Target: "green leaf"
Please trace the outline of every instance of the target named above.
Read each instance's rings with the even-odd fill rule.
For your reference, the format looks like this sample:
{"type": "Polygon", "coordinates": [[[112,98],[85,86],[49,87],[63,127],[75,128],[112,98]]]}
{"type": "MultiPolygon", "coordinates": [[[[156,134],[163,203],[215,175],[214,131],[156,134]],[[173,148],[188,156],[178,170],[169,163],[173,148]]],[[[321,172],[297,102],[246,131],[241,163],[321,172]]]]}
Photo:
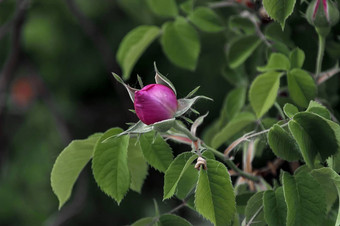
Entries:
{"type": "Polygon", "coordinates": [[[251,113],[247,112],[242,112],[236,116],[224,127],[216,134],[212,140],[211,144],[213,148],[217,148],[221,146],[222,144],[226,142],[233,136],[244,129],[247,126],[256,121],[256,120],[255,116],[251,113]]]}
{"type": "Polygon", "coordinates": [[[289,123],[289,129],[294,137],[299,146],[302,155],[307,164],[310,168],[314,168],[314,161],[317,154],[319,154],[323,162],[330,156],[336,153],[339,149],[339,144],[336,137],[335,130],[339,128],[337,124],[331,121],[325,119],[315,114],[306,112],[300,112],[295,115],[293,119],[289,123]]]}
{"type": "Polygon", "coordinates": [[[239,192],[235,191],[235,193],[238,193],[236,197],[236,203],[237,213],[241,215],[245,215],[245,211],[247,204],[247,203],[251,197],[256,193],[252,192],[239,192]]]}
{"type": "Polygon", "coordinates": [[[201,30],[207,32],[219,32],[223,30],[224,30],[224,28],[218,15],[211,9],[207,7],[198,7],[189,15],[188,19],[201,30]]]}
{"type": "Polygon", "coordinates": [[[176,215],[169,214],[165,214],[161,216],[159,220],[159,226],[192,226],[192,224],[188,222],[188,221],[183,218],[180,217],[176,215]]]}
{"type": "Polygon", "coordinates": [[[208,150],[207,150],[202,153],[202,157],[206,159],[211,159],[215,160],[215,155],[213,154],[214,153],[208,150]]]}
{"type": "Polygon", "coordinates": [[[163,33],[161,39],[161,43],[163,50],[165,54],[171,62],[180,67],[193,71],[195,70],[200,50],[200,41],[198,35],[196,31],[185,19],[181,17],[177,17],[175,22],[168,22],[163,25],[163,33]]]}
{"type": "Polygon", "coordinates": [[[80,173],[85,166],[93,156],[94,147],[97,141],[101,136],[103,134],[99,133],[93,135],[86,139],[80,140],[75,140],[70,143],[60,154],[57,158],[53,166],[51,174],[51,183],[52,189],[55,194],[58,198],[59,202],[59,209],[64,205],[71,195],[72,189],[80,173]]]}
{"type": "Polygon", "coordinates": [[[286,20],[292,13],[293,12],[296,0],[283,0],[285,1],[279,0],[263,0],[263,5],[266,11],[271,18],[280,23],[282,30],[284,29],[286,20]]]}
{"type": "Polygon", "coordinates": [[[123,72],[123,77],[126,81],[130,76],[131,72],[135,64],[146,49],[160,34],[160,29],[155,26],[144,25],[133,29],[127,34],[121,42],[116,56],[119,64],[122,68],[123,72]]]}
{"type": "Polygon", "coordinates": [[[293,118],[295,114],[299,112],[298,108],[294,105],[289,103],[286,103],[283,108],[284,113],[290,118],[293,118]]]}
{"type": "Polygon", "coordinates": [[[229,65],[232,69],[236,68],[246,61],[259,45],[260,45],[261,41],[256,35],[246,35],[248,36],[243,36],[231,42],[227,52],[228,59],[229,61],[229,65]]]}
{"type": "Polygon", "coordinates": [[[284,51],[285,55],[289,56],[290,55],[290,51],[287,46],[291,47],[295,46],[291,39],[291,30],[289,26],[286,26],[284,30],[282,30],[281,26],[277,23],[269,23],[265,28],[264,33],[267,39],[273,41],[273,46],[271,47],[281,53],[283,52],[279,50],[285,49],[284,51]],[[276,43],[280,43],[279,46],[275,45],[276,43]]]}
{"type": "Polygon", "coordinates": [[[297,47],[298,48],[296,48],[290,52],[290,56],[289,57],[290,59],[291,69],[298,68],[302,68],[305,59],[305,55],[304,51],[297,47]]]}
{"type": "Polygon", "coordinates": [[[139,193],[141,193],[141,189],[145,179],[148,173],[148,166],[145,160],[141,149],[139,143],[137,143],[137,139],[130,139],[130,140],[128,148],[127,158],[128,166],[131,178],[130,188],[135,191],[139,193]]]}
{"type": "Polygon", "coordinates": [[[317,89],[317,88],[313,79],[307,72],[301,69],[293,69],[287,74],[288,78],[288,88],[290,95],[290,96],[294,102],[298,105],[302,107],[307,107],[310,100],[314,99],[316,95],[317,89]]]}
{"type": "Polygon", "coordinates": [[[244,87],[238,87],[240,88],[236,88],[229,92],[228,96],[227,96],[224,110],[222,113],[222,115],[226,117],[229,120],[233,119],[241,110],[243,107],[245,103],[246,97],[246,88],[244,87]]]}
{"type": "Polygon", "coordinates": [[[276,191],[270,190],[265,191],[263,196],[264,214],[265,219],[269,226],[285,226],[286,224],[287,210],[287,206],[285,202],[284,196],[283,189],[284,188],[280,187],[275,190],[276,191]]]}
{"type": "Polygon", "coordinates": [[[280,53],[272,53],[270,56],[270,57],[266,66],[258,67],[257,68],[258,71],[263,72],[279,70],[288,71],[290,68],[290,62],[288,58],[284,55],[280,53]]]}
{"type": "Polygon", "coordinates": [[[122,132],[122,130],[118,128],[114,128],[105,132],[96,144],[92,164],[92,169],[94,177],[97,183],[104,193],[113,198],[119,205],[121,201],[127,192],[130,186],[130,177],[128,165],[127,160],[127,151],[129,143],[129,136],[126,135],[118,137],[113,138],[104,143],[102,142],[108,137],[118,134],[122,132]]]}
{"type": "Polygon", "coordinates": [[[256,30],[254,25],[252,21],[251,21],[247,18],[240,16],[232,16],[229,18],[229,22],[228,24],[230,29],[238,33],[239,34],[244,34],[249,35],[254,34],[256,30]]]}
{"type": "Polygon", "coordinates": [[[176,157],[173,162],[172,162],[168,168],[165,173],[164,180],[164,191],[163,200],[170,198],[173,196],[176,190],[178,183],[185,172],[191,164],[197,157],[198,156],[190,152],[184,152],[176,157]]]}
{"type": "MultiPolygon", "coordinates": [[[[319,183],[322,188],[325,192],[326,198],[327,210],[329,211],[338,197],[339,201],[339,205],[340,203],[340,177],[335,171],[330,168],[326,167],[321,168],[313,170],[311,174],[319,183]]],[[[335,225],[340,225],[340,209],[338,209],[337,219],[335,225]]]]}
{"type": "Polygon", "coordinates": [[[155,133],[153,132],[148,132],[150,133],[142,134],[140,138],[140,143],[144,157],[150,165],[161,172],[165,172],[169,166],[173,159],[173,156],[172,151],[170,147],[163,139],[158,133],[155,138],[154,140],[155,133]]]}
{"type": "Polygon", "coordinates": [[[271,149],[272,149],[276,156],[288,161],[296,161],[301,159],[301,155],[299,149],[299,148],[293,137],[281,127],[280,126],[276,124],[270,130],[268,134],[268,142],[271,149]]]}
{"type": "Polygon", "coordinates": [[[282,179],[284,194],[285,199],[287,204],[287,226],[300,225],[320,225],[325,215],[326,206],[324,193],[319,184],[309,173],[305,172],[300,172],[299,174],[292,176],[288,174],[290,173],[283,172],[282,179]]]}
{"type": "Polygon", "coordinates": [[[262,226],[266,225],[264,218],[263,203],[263,196],[264,192],[262,191],[260,192],[258,192],[254,195],[248,200],[247,205],[245,210],[246,222],[249,223],[249,222],[252,218],[252,223],[248,225],[257,226],[262,226]],[[255,219],[254,217],[255,215],[255,219]]]}
{"type": "Polygon", "coordinates": [[[186,0],[186,1],[180,4],[180,9],[187,14],[189,14],[193,11],[194,5],[194,0],[186,0]]]}
{"type": "Polygon", "coordinates": [[[178,14],[178,10],[177,5],[175,0],[147,0],[148,5],[152,12],[159,16],[166,17],[176,17],[178,14]]]}
{"type": "Polygon", "coordinates": [[[157,223],[157,221],[154,222],[154,224],[151,224],[155,219],[152,217],[145,217],[147,218],[143,218],[138,220],[131,225],[132,226],[147,226],[145,225],[156,226],[156,225],[159,226],[155,223],[157,223]]]}
{"type": "Polygon", "coordinates": [[[315,101],[310,101],[310,102],[306,111],[307,112],[311,112],[316,114],[329,120],[331,120],[331,116],[330,113],[326,107],[315,101]]]}
{"type": "Polygon", "coordinates": [[[225,166],[221,163],[215,160],[207,159],[207,170],[202,169],[201,167],[198,182],[195,195],[195,206],[198,212],[204,217],[210,221],[216,226],[223,225],[229,225],[233,219],[236,208],[235,197],[229,173],[225,166]]]}
{"type": "Polygon", "coordinates": [[[181,178],[178,183],[176,193],[175,193],[177,198],[183,200],[189,195],[196,185],[197,184],[198,176],[198,172],[194,167],[194,165],[190,165],[183,174],[181,178]]]}
{"type": "Polygon", "coordinates": [[[257,118],[261,118],[273,105],[275,102],[279,88],[280,80],[281,73],[272,71],[271,72],[267,72],[258,76],[253,82],[250,88],[249,95],[249,97],[250,103],[256,114],[257,118]]]}

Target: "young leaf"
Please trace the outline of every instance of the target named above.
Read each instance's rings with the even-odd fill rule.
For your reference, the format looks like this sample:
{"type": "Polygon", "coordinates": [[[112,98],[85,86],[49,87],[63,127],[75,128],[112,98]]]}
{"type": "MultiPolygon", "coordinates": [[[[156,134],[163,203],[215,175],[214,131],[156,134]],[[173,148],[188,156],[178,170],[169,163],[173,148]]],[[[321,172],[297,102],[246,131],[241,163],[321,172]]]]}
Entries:
{"type": "Polygon", "coordinates": [[[202,169],[201,167],[198,182],[195,195],[195,206],[198,212],[204,217],[210,221],[217,226],[222,225],[229,225],[234,218],[234,214],[236,209],[235,197],[229,173],[225,166],[221,163],[215,160],[207,159],[207,170],[202,169]]]}
{"type": "MultiPolygon", "coordinates": [[[[322,167],[324,168],[316,169],[311,171],[311,175],[317,180],[325,192],[326,196],[326,203],[328,206],[328,210],[330,209],[338,197],[339,201],[339,205],[340,203],[340,177],[335,171],[330,168],[322,167]]],[[[340,225],[340,209],[338,209],[337,219],[335,225],[340,225]]]]}
{"type": "Polygon", "coordinates": [[[301,69],[292,69],[288,74],[288,80],[287,78],[288,84],[288,88],[290,96],[294,102],[298,105],[302,107],[307,107],[310,100],[314,99],[316,95],[317,89],[317,88],[313,79],[307,72],[301,69]]]}
{"type": "Polygon", "coordinates": [[[224,112],[222,112],[223,116],[224,116],[229,120],[233,119],[241,110],[245,103],[246,97],[246,88],[244,87],[238,87],[240,88],[236,88],[229,92],[229,93],[226,99],[225,108],[224,112]]]}
{"type": "Polygon", "coordinates": [[[73,186],[82,170],[91,158],[92,158],[95,144],[102,134],[98,133],[93,135],[86,139],[80,140],[75,140],[70,143],[60,154],[57,158],[53,166],[51,174],[51,183],[52,189],[55,194],[58,198],[59,202],[59,210],[69,198],[71,194],[73,186]]]}
{"type": "Polygon", "coordinates": [[[263,72],[279,70],[288,71],[290,68],[290,63],[288,58],[284,55],[280,53],[272,53],[270,56],[270,57],[266,66],[258,67],[257,68],[258,71],[263,72]]]}
{"type": "Polygon", "coordinates": [[[252,21],[251,21],[247,18],[240,16],[230,16],[228,25],[230,29],[240,34],[244,34],[249,35],[254,34],[256,30],[254,25],[252,21]]]}
{"type": "Polygon", "coordinates": [[[173,162],[172,162],[168,168],[165,173],[164,180],[164,191],[163,200],[170,198],[173,196],[176,190],[178,183],[185,172],[195,159],[197,156],[190,152],[184,152],[176,157],[173,162]]]}
{"type": "Polygon", "coordinates": [[[95,148],[92,164],[92,169],[94,177],[98,185],[106,194],[114,199],[119,205],[121,201],[127,192],[130,186],[130,177],[127,160],[127,151],[129,143],[129,136],[126,135],[118,137],[113,138],[104,143],[103,142],[106,138],[111,136],[116,135],[122,132],[122,130],[118,128],[114,128],[105,132],[101,138],[97,142],[95,148]]]}
{"type": "Polygon", "coordinates": [[[326,107],[315,101],[310,101],[310,102],[306,111],[307,112],[311,112],[316,114],[329,120],[331,120],[331,118],[330,113],[326,107]]]}
{"type": "Polygon", "coordinates": [[[292,104],[288,103],[286,103],[283,108],[284,113],[290,118],[293,118],[295,114],[299,112],[298,108],[292,104]]]}
{"type": "Polygon", "coordinates": [[[284,196],[283,189],[284,188],[280,187],[275,190],[276,191],[270,190],[265,191],[263,196],[264,214],[265,219],[269,226],[285,226],[286,224],[287,210],[287,206],[285,202],[284,196]]]}
{"type": "Polygon", "coordinates": [[[295,4],[296,0],[284,0],[284,2],[283,2],[280,0],[263,0],[263,5],[265,9],[269,16],[275,20],[275,21],[279,22],[283,30],[285,26],[285,22],[287,18],[291,15],[294,9],[295,4]]]}
{"type": "Polygon", "coordinates": [[[139,143],[137,143],[137,139],[130,139],[129,146],[128,145],[127,161],[129,170],[131,178],[130,188],[135,191],[139,193],[141,192],[141,189],[145,179],[148,173],[148,166],[145,160],[141,149],[139,143]]]}
{"type": "Polygon", "coordinates": [[[197,7],[194,11],[194,12],[189,15],[188,19],[201,30],[207,32],[219,32],[223,30],[224,28],[222,25],[221,20],[217,14],[211,9],[207,7],[197,7]]]}
{"type": "Polygon", "coordinates": [[[130,76],[130,74],[135,64],[146,49],[160,34],[160,29],[155,26],[144,25],[133,29],[127,34],[121,42],[117,54],[117,60],[123,71],[123,77],[126,81],[130,76]]]}
{"type": "Polygon", "coordinates": [[[258,76],[253,82],[250,88],[249,95],[249,97],[250,103],[256,114],[257,118],[260,118],[272,107],[275,102],[277,95],[278,90],[279,88],[280,78],[281,74],[279,72],[271,71],[272,72],[267,72],[258,76]]]}
{"type": "Polygon", "coordinates": [[[252,123],[256,120],[255,116],[251,113],[247,112],[242,112],[236,116],[224,127],[213,137],[211,144],[213,148],[217,148],[221,146],[222,144],[226,142],[233,136],[244,129],[244,128],[252,123]]]}
{"type": "Polygon", "coordinates": [[[157,134],[155,139],[154,140],[155,133],[153,132],[148,132],[150,133],[143,134],[141,135],[140,142],[141,148],[144,156],[148,163],[153,167],[161,172],[165,172],[169,166],[173,159],[173,156],[171,148],[169,146],[163,139],[159,134],[157,134]]]}
{"type": "Polygon", "coordinates": [[[282,179],[284,194],[285,199],[287,204],[287,226],[298,225],[320,225],[325,215],[326,206],[324,193],[319,184],[309,173],[305,172],[301,172],[293,176],[286,172],[283,172],[282,179]]]}
{"type": "Polygon", "coordinates": [[[175,0],[147,0],[148,5],[152,12],[159,16],[166,17],[176,17],[178,14],[178,10],[177,5],[175,0]]]}
{"type": "Polygon", "coordinates": [[[256,48],[260,45],[261,41],[256,35],[247,35],[237,39],[230,43],[227,54],[228,55],[229,65],[232,69],[236,68],[246,61],[249,56],[254,52],[256,48]]]}
{"type": "Polygon", "coordinates": [[[302,158],[297,144],[292,136],[282,128],[278,125],[276,123],[270,130],[268,134],[268,142],[275,155],[285,160],[290,161],[296,161],[302,158]]]}
{"type": "Polygon", "coordinates": [[[265,226],[266,224],[264,219],[263,202],[263,196],[264,192],[262,191],[260,192],[258,192],[254,195],[248,200],[247,205],[245,211],[246,221],[248,224],[251,220],[251,225],[258,226],[265,226]]]}
{"type": "Polygon", "coordinates": [[[175,22],[168,22],[163,25],[163,33],[161,39],[161,44],[164,52],[170,61],[171,61],[178,66],[192,71],[195,70],[200,50],[200,41],[198,35],[196,31],[185,19],[181,17],[177,17],[175,22]]]}
{"type": "Polygon", "coordinates": [[[290,56],[289,57],[290,59],[291,69],[298,68],[302,68],[305,59],[305,55],[304,51],[297,47],[298,48],[296,48],[290,52],[290,56]]]}
{"type": "Polygon", "coordinates": [[[192,226],[192,224],[188,222],[188,221],[183,218],[180,217],[176,215],[168,214],[163,214],[159,219],[159,226],[192,226]]]}

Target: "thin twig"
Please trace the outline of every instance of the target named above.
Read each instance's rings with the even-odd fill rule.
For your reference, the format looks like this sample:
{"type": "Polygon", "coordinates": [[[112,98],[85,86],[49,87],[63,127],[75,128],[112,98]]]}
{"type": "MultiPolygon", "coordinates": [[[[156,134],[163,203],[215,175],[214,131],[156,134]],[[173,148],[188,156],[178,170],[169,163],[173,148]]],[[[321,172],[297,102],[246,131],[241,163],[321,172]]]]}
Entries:
{"type": "Polygon", "coordinates": [[[340,72],[340,68],[339,67],[335,67],[337,68],[334,68],[325,72],[321,73],[319,78],[317,80],[317,85],[320,85],[335,75],[340,72]]]}

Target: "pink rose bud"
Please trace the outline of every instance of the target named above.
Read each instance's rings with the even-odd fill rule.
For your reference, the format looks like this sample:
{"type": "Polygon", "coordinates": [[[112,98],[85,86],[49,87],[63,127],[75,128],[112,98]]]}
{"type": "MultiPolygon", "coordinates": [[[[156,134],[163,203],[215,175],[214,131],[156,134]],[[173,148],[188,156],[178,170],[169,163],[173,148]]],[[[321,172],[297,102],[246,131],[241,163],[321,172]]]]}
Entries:
{"type": "Polygon", "coordinates": [[[339,20],[339,12],[337,8],[332,1],[328,0],[312,0],[312,1],[309,5],[306,12],[306,17],[309,23],[313,25],[318,28],[328,28],[334,26],[339,20]]]}
{"type": "Polygon", "coordinates": [[[140,90],[135,92],[135,96],[134,103],[135,110],[138,117],[142,122],[148,125],[161,121],[169,119],[173,117],[177,110],[178,105],[176,96],[172,89],[164,85],[158,84],[151,84],[146,86],[140,90]]]}

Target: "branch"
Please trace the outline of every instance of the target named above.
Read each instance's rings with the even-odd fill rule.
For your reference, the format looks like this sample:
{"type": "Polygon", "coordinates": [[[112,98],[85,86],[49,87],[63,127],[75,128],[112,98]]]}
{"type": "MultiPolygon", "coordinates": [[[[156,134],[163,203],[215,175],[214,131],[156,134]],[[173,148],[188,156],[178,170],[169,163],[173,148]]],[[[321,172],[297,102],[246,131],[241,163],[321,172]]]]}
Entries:
{"type": "Polygon", "coordinates": [[[340,68],[338,67],[336,67],[320,74],[320,76],[317,80],[317,85],[320,85],[335,75],[340,72],[340,68]]]}

